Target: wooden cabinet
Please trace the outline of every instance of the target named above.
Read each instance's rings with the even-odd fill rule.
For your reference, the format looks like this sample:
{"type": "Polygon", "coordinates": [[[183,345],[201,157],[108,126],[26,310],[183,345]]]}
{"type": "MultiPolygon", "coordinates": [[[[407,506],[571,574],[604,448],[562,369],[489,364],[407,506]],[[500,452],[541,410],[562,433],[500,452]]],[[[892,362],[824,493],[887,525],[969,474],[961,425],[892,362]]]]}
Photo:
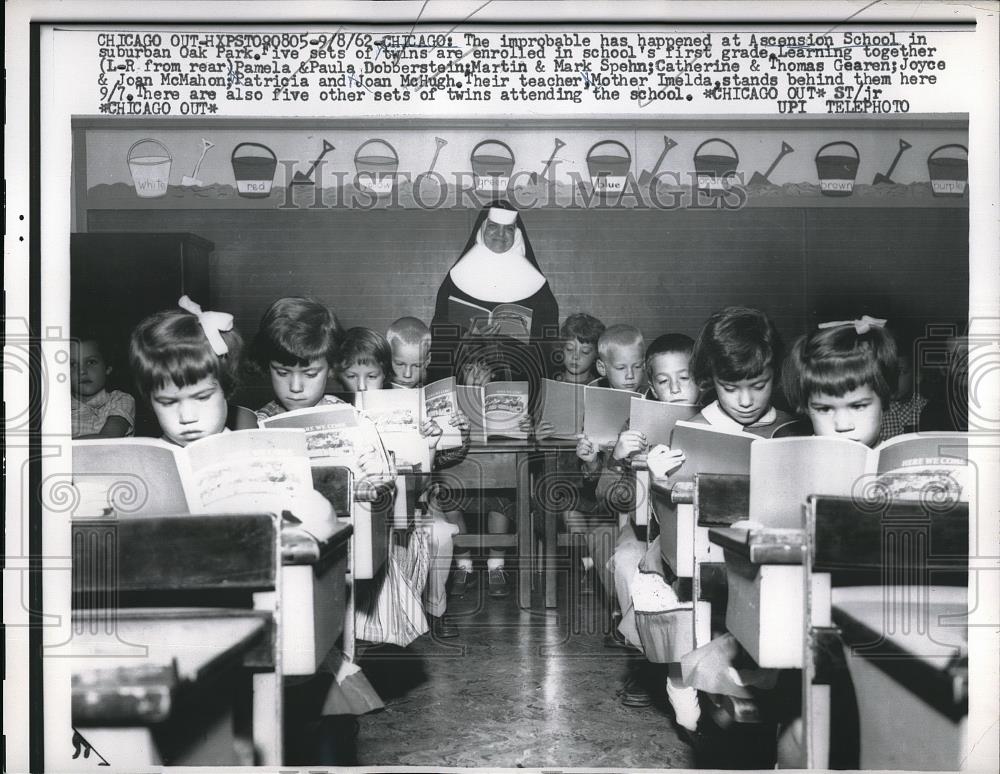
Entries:
{"type": "Polygon", "coordinates": [[[175,307],[181,295],[186,294],[206,308],[210,308],[209,258],[214,248],[213,243],[195,235],[184,233],[87,233],[71,235],[71,319],[84,323],[99,323],[125,338],[139,321],[153,312],[175,307]]]}
{"type": "MultiPolygon", "coordinates": [[[[214,247],[212,242],[190,233],[99,233],[71,234],[71,336],[78,337],[86,330],[101,337],[106,357],[113,367],[108,383],[108,389],[118,389],[135,394],[127,364],[127,352],[129,336],[136,324],[149,315],[162,310],[176,308],[178,299],[185,293],[208,310],[212,308],[209,274],[209,260],[214,247]]],[[[148,407],[137,401],[136,435],[160,435],[159,428],[148,407]]]]}

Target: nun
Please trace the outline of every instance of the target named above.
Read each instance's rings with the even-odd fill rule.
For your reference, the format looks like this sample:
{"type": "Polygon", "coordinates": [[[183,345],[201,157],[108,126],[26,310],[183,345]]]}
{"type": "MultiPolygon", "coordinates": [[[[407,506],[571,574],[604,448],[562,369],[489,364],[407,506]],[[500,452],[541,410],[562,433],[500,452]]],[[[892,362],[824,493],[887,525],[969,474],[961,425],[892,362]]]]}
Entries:
{"type": "Polygon", "coordinates": [[[455,350],[462,337],[467,334],[512,336],[536,351],[545,376],[553,369],[552,356],[558,336],[559,309],[551,288],[540,268],[517,211],[507,201],[497,201],[482,210],[461,255],[444,278],[438,291],[432,326],[434,361],[442,368],[442,375],[447,375],[455,362],[455,350]]]}

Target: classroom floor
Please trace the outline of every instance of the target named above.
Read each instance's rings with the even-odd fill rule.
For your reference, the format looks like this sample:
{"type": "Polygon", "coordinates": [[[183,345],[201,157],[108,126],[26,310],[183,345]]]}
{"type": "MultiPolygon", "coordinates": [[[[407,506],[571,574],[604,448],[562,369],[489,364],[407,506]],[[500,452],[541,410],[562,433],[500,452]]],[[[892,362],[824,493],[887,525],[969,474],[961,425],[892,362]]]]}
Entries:
{"type": "Polygon", "coordinates": [[[505,768],[534,767],[690,768],[695,764],[692,749],[679,739],[661,691],[650,708],[625,708],[616,694],[628,672],[627,652],[603,646],[607,612],[601,609],[600,595],[581,596],[574,579],[561,572],[558,607],[547,611],[536,588],[531,611],[518,609],[515,583],[509,598],[488,598],[482,572],[479,584],[462,598],[450,598],[449,611],[461,630],[460,638],[435,641],[427,634],[405,650],[379,647],[366,651],[360,663],[387,706],[383,711],[362,717],[357,744],[358,766],[396,765],[505,768]]]}

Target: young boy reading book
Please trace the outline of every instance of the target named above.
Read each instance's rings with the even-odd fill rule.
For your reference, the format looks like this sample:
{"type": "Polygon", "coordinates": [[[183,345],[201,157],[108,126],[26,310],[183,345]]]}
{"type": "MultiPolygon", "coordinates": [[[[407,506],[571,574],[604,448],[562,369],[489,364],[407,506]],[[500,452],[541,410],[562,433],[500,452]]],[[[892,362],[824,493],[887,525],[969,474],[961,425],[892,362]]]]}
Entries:
{"type": "MultiPolygon", "coordinates": [[[[636,625],[635,606],[644,602],[632,597],[637,586],[654,594],[672,608],[682,607],[664,575],[658,538],[649,546],[637,536],[630,521],[622,526],[613,557],[613,578],[622,616],[616,632],[629,645],[641,651],[642,645],[636,625]],[[655,577],[643,578],[640,573],[655,577]]],[[[666,334],[655,339],[648,347],[645,356],[645,373],[650,385],[647,396],[655,401],[687,407],[687,413],[679,415],[689,417],[697,413],[698,389],[690,373],[690,363],[694,341],[684,334],[666,334]]],[[[634,479],[627,470],[633,456],[647,451],[649,445],[644,428],[634,426],[630,418],[611,452],[597,488],[598,497],[614,512],[632,510],[638,498],[649,496],[635,491],[634,479]]],[[[679,665],[671,665],[666,685],[667,697],[674,709],[675,718],[682,727],[693,729],[697,722],[697,693],[681,686],[679,665]]],[[[641,677],[654,671],[646,666],[625,688],[622,699],[627,706],[642,706],[650,701],[641,677]]],[[[635,400],[632,405],[641,409],[643,401],[635,400]]]]}
{"type": "Polygon", "coordinates": [[[559,381],[581,384],[589,384],[599,377],[595,369],[598,356],[598,342],[606,327],[600,320],[586,313],[574,313],[567,317],[560,329],[562,348],[557,358],[562,367],[556,373],[554,378],[559,381]]]}
{"type": "MultiPolygon", "coordinates": [[[[431,620],[432,633],[438,638],[453,638],[459,635],[458,627],[446,616],[447,604],[447,584],[454,552],[453,538],[465,521],[461,510],[444,510],[432,482],[427,492],[428,510],[431,517],[430,534],[430,568],[426,592],[426,610],[431,620]]],[[[386,337],[391,350],[392,386],[398,389],[420,390],[425,384],[431,344],[431,330],[416,317],[403,317],[392,323],[387,330],[386,337]]],[[[448,424],[460,433],[461,443],[458,447],[436,450],[433,461],[433,470],[440,470],[455,465],[466,457],[470,443],[469,422],[465,414],[457,408],[453,390],[450,399],[454,411],[450,412],[448,424]]],[[[467,552],[461,560],[466,573],[471,576],[472,562],[467,552]]],[[[428,419],[433,417],[433,411],[427,410],[428,419]]]]}
{"type": "MultiPolygon", "coordinates": [[[[607,387],[619,390],[637,391],[643,387],[645,382],[644,362],[645,344],[641,331],[630,325],[615,325],[606,329],[598,340],[596,369],[600,376],[594,386],[607,387]]],[[[595,537],[588,539],[589,556],[583,558],[585,574],[591,572],[596,563],[604,588],[610,591],[613,587],[613,578],[606,576],[606,563],[610,558],[611,546],[604,545],[607,541],[598,538],[603,532],[609,518],[618,518],[602,512],[585,515],[573,516],[585,519],[587,532],[595,537]]],[[[595,486],[604,467],[605,454],[609,449],[602,449],[596,440],[581,432],[576,447],[576,453],[581,463],[583,478],[595,486]]]]}

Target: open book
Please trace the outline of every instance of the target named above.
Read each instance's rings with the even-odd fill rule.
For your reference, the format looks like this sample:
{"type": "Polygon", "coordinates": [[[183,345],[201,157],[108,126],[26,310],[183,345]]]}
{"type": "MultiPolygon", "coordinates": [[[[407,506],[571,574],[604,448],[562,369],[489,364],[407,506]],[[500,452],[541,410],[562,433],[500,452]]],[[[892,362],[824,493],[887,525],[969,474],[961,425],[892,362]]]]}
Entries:
{"type": "Polygon", "coordinates": [[[634,391],[592,386],[586,386],[584,392],[584,419],[582,432],[595,444],[602,447],[614,446],[629,416],[632,399],[640,396],[634,391]]]}
{"type": "Polygon", "coordinates": [[[492,310],[466,300],[449,295],[449,321],[460,325],[471,333],[486,335],[506,335],[527,342],[530,338],[533,312],[530,308],[514,303],[504,303],[496,305],[492,310]]]}
{"type": "Polygon", "coordinates": [[[423,420],[434,420],[444,432],[436,448],[441,449],[457,448],[462,445],[461,431],[450,422],[457,412],[456,386],[454,377],[447,377],[422,387],[410,389],[399,388],[358,392],[355,397],[356,406],[364,411],[373,422],[380,433],[402,431],[418,431],[423,420]]]}
{"type": "Polygon", "coordinates": [[[267,429],[294,429],[305,432],[305,442],[308,456],[314,465],[331,465],[349,467],[358,475],[362,474],[357,460],[365,450],[374,449],[380,462],[378,471],[366,471],[372,475],[387,475],[391,473],[391,467],[381,438],[374,424],[349,404],[323,405],[286,412],[260,421],[260,427],[267,429]]]}
{"type": "Polygon", "coordinates": [[[481,387],[465,385],[456,386],[458,408],[468,416],[471,428],[471,437],[474,442],[485,444],[490,436],[496,436],[527,440],[527,433],[519,428],[521,420],[528,414],[529,398],[529,385],[527,381],[497,381],[481,387]]]}
{"type": "Polygon", "coordinates": [[[677,477],[691,479],[698,473],[750,475],[751,446],[761,439],[753,434],[720,430],[710,425],[680,420],[676,422],[671,435],[670,444],[671,449],[678,449],[684,452],[686,462],[672,475],[677,477]]]}
{"type": "Polygon", "coordinates": [[[629,425],[630,429],[644,432],[649,447],[661,444],[669,446],[674,428],[678,421],[690,421],[700,412],[700,407],[694,404],[673,403],[647,399],[640,397],[632,397],[630,404],[629,425]]]}
{"type": "Polygon", "coordinates": [[[73,441],[73,482],[80,498],[73,516],[84,517],[118,514],[125,515],[239,512],[280,512],[286,509],[293,510],[297,498],[314,489],[304,434],[298,430],[275,432],[248,430],[207,436],[183,448],[159,439],[139,437],[73,441]]]}
{"type": "Polygon", "coordinates": [[[574,439],[583,429],[585,410],[585,385],[570,383],[543,378],[541,385],[542,399],[536,422],[547,422],[552,425],[553,429],[549,437],[557,439],[574,439]]]}
{"type": "Polygon", "coordinates": [[[802,527],[802,504],[812,494],[853,497],[877,510],[895,500],[919,499],[940,507],[968,498],[968,436],[963,433],[934,432],[908,434],[895,437],[872,449],[854,441],[832,437],[814,437],[769,439],[754,445],[751,457],[749,518],[768,527],[797,528],[802,527]]]}

